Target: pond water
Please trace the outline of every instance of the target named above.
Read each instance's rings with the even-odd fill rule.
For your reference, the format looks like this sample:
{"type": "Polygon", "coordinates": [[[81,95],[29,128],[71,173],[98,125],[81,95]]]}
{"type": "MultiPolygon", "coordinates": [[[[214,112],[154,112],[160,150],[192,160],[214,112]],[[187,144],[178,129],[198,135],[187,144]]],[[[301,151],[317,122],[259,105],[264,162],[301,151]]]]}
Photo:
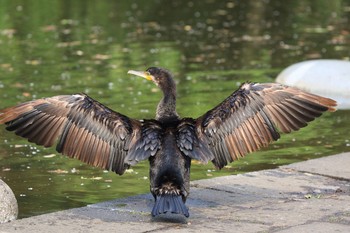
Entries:
{"type": "MultiPolygon", "coordinates": [[[[126,74],[129,69],[143,70],[150,66],[166,67],[174,73],[178,86],[178,112],[183,116],[197,117],[216,105],[230,94],[244,81],[272,82],[280,71],[291,64],[305,60],[319,58],[349,60],[350,30],[350,1],[300,1],[218,1],[210,0],[196,1],[162,0],[140,1],[84,1],[5,0],[0,2],[0,109],[22,102],[48,96],[84,92],[113,109],[136,119],[152,118],[161,94],[152,83],[126,74]]],[[[39,147],[6,131],[4,126],[0,126],[0,176],[13,190],[19,203],[19,214],[21,218],[147,192],[149,191],[148,162],[142,162],[121,176],[95,168],[56,153],[54,149],[39,147]]],[[[350,151],[349,120],[349,110],[343,110],[332,113],[327,113],[300,131],[286,135],[267,149],[251,154],[219,171],[215,170],[212,164],[203,165],[193,162],[192,180],[272,168],[282,165],[346,151],[350,151]]]]}

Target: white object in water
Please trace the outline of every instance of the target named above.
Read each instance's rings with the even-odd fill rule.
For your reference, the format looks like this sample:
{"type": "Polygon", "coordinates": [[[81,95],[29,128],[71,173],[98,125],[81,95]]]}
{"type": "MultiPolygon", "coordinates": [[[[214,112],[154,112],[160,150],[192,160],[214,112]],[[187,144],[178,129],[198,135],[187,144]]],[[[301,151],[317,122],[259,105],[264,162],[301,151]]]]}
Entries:
{"type": "Polygon", "coordinates": [[[350,61],[323,59],[320,60],[313,60],[297,63],[290,66],[283,70],[276,78],[276,82],[290,86],[296,87],[309,92],[336,100],[338,104],[337,109],[350,109],[350,61]]]}

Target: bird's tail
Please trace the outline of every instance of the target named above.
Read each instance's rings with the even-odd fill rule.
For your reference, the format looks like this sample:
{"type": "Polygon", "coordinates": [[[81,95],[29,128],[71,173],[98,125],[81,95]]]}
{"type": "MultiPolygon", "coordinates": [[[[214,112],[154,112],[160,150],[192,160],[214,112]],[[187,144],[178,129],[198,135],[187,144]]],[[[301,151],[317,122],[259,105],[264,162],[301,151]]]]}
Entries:
{"type": "Polygon", "coordinates": [[[160,214],[163,214],[168,212],[178,214],[182,214],[186,217],[189,217],[189,214],[188,209],[182,199],[181,195],[171,194],[164,194],[156,196],[156,201],[152,211],[152,216],[154,217],[160,214]]]}

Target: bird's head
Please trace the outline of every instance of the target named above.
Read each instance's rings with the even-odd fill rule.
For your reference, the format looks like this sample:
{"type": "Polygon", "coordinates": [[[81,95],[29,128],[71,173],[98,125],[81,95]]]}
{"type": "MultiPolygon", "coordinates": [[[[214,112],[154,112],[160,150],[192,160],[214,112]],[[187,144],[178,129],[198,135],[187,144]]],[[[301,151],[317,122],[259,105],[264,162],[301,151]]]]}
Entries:
{"type": "Polygon", "coordinates": [[[175,90],[175,83],[170,72],[168,70],[161,68],[155,67],[151,67],[144,71],[140,71],[130,70],[129,69],[128,74],[133,74],[137,76],[145,78],[146,80],[153,81],[160,89],[164,91],[175,90]]]}

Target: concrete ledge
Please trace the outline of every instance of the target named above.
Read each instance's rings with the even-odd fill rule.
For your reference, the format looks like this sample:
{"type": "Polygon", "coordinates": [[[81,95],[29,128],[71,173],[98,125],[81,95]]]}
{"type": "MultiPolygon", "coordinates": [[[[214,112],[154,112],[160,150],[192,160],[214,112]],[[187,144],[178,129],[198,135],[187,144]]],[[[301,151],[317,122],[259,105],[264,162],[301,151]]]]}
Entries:
{"type": "Polygon", "coordinates": [[[333,177],[337,179],[342,179],[350,181],[350,153],[342,153],[337,155],[315,159],[303,162],[295,163],[285,167],[290,168],[303,172],[308,172],[313,174],[317,174],[325,176],[333,177]]]}
{"type": "Polygon", "coordinates": [[[290,165],[276,169],[196,181],[192,182],[192,187],[188,202],[191,216],[187,219],[182,216],[167,215],[152,219],[150,213],[153,203],[152,195],[147,194],[90,205],[85,207],[22,219],[0,225],[0,232],[100,232],[104,231],[121,232],[242,232],[312,232],[350,232],[350,183],[347,176],[350,166],[350,153],[337,155],[290,165]]]}

